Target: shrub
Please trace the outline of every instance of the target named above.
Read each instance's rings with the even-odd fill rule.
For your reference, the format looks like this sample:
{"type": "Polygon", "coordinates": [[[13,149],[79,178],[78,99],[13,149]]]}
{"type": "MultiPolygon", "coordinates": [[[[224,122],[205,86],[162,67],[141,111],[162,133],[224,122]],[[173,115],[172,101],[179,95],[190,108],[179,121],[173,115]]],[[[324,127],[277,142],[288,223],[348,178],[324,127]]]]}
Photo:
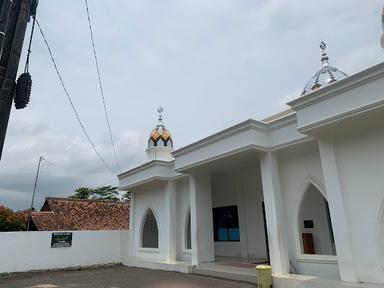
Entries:
{"type": "Polygon", "coordinates": [[[2,232],[15,231],[24,231],[26,230],[27,218],[26,216],[20,213],[14,212],[13,210],[2,205],[0,205],[0,231],[2,232]]]}

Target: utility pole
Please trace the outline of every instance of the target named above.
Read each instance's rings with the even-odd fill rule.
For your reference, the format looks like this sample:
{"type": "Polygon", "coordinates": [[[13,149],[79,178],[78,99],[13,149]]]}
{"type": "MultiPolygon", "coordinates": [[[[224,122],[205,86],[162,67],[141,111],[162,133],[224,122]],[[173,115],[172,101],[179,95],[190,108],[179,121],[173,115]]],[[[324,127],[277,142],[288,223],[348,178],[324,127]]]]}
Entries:
{"type": "MultiPolygon", "coordinates": [[[[38,180],[40,169],[41,164],[42,160],[44,160],[43,156],[40,156],[39,159],[36,175],[34,185],[32,197],[30,209],[30,211],[31,213],[34,209],[34,201],[38,180]]],[[[25,230],[29,231],[30,222],[31,218],[31,215],[28,215],[27,229],[25,230]]]]}
{"type": "Polygon", "coordinates": [[[43,156],[40,156],[39,159],[38,166],[36,174],[36,178],[35,179],[33,191],[31,205],[31,210],[35,209],[34,208],[34,201],[36,189],[39,175],[41,163],[43,159],[44,160],[43,156]]]}
{"type": "Polygon", "coordinates": [[[0,0],[0,64],[0,161],[2,153],[7,129],[10,113],[15,92],[15,81],[19,64],[22,49],[26,30],[28,22],[33,11],[37,6],[37,0],[0,0]]]}

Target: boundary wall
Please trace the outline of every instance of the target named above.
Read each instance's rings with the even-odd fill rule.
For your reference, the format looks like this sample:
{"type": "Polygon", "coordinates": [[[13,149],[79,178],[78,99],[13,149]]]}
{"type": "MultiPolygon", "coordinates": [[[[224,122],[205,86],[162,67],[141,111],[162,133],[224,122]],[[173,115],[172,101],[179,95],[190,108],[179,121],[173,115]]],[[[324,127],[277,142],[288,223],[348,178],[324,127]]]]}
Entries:
{"type": "Polygon", "coordinates": [[[0,260],[0,273],[19,272],[34,270],[56,269],[74,267],[115,263],[122,263],[122,258],[126,253],[126,247],[128,247],[129,235],[129,230],[122,231],[64,231],[67,232],[72,232],[72,246],[67,248],[51,248],[51,236],[54,231],[24,232],[0,232],[0,239],[1,255],[0,260]]]}

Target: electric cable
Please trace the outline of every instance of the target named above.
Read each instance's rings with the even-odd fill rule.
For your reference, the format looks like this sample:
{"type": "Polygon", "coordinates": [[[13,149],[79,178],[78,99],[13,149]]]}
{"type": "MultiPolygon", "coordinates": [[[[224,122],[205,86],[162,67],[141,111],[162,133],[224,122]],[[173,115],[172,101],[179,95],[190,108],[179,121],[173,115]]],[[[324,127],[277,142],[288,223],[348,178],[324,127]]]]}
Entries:
{"type": "Polygon", "coordinates": [[[112,173],[117,174],[117,172],[110,168],[110,167],[103,158],[96,148],[95,144],[94,144],[86,130],[84,125],[81,120],[79,115],[76,109],[69,93],[65,85],[62,77],[57,65],[50,46],[44,33],[38,20],[36,18],[36,23],[42,36],[49,53],[52,62],[59,80],[72,109],[83,132],[94,151],[107,169],[112,172],[112,173]]]}
{"type": "Polygon", "coordinates": [[[33,20],[32,25],[30,37],[28,46],[26,62],[24,70],[24,73],[29,72],[29,66],[31,50],[32,42],[34,33],[36,18],[36,16],[32,16],[33,20]]]}
{"type": "Polygon", "coordinates": [[[113,138],[109,119],[104,92],[103,88],[101,75],[100,70],[96,49],[93,30],[89,8],[87,0],[85,0],[85,3],[88,21],[89,26],[90,36],[92,47],[95,63],[97,73],[98,77],[98,82],[101,96],[104,109],[105,118],[107,123],[110,139],[114,154],[117,167],[120,173],[121,171],[120,166],[118,160],[116,149],[113,138]]]}

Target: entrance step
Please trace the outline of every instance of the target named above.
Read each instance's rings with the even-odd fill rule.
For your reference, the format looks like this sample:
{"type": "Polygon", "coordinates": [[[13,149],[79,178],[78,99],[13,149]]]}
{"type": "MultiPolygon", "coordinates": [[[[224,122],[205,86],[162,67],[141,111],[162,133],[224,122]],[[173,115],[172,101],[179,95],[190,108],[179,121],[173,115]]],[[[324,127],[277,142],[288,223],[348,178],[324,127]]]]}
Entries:
{"type": "Polygon", "coordinates": [[[239,281],[254,283],[257,283],[256,277],[256,273],[255,268],[250,268],[236,267],[226,266],[214,263],[203,263],[198,266],[193,267],[192,273],[208,276],[239,281]]]}
{"type": "Polygon", "coordinates": [[[161,261],[153,259],[149,259],[135,258],[130,257],[130,258],[123,259],[123,260],[122,264],[126,266],[141,268],[153,269],[158,270],[162,270],[178,272],[185,273],[191,273],[192,271],[192,266],[190,263],[175,261],[177,262],[171,262],[161,261]]]}

